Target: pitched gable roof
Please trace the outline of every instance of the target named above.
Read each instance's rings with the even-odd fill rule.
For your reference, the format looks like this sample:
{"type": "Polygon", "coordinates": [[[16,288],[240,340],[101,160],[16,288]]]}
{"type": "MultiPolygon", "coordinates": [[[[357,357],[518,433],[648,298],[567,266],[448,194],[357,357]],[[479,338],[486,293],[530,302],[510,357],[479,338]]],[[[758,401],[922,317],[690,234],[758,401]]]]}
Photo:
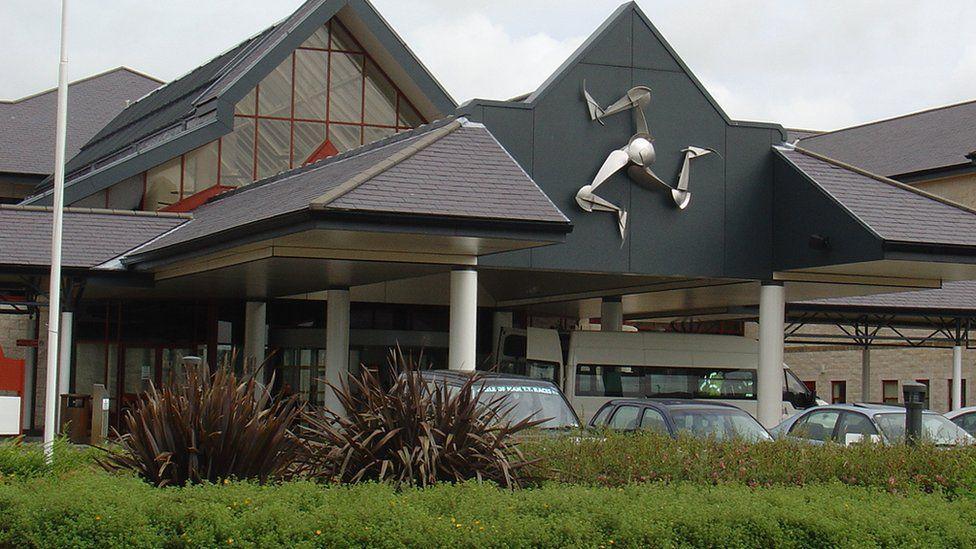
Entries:
{"type": "Polygon", "coordinates": [[[228,233],[296,212],[341,212],[459,218],[555,225],[567,233],[571,227],[569,221],[482,125],[448,118],[271,178],[218,197],[195,211],[191,222],[134,252],[129,262],[138,262],[139,256],[228,233]]]}
{"type": "Polygon", "coordinates": [[[820,188],[866,228],[885,241],[929,245],[976,246],[976,212],[962,206],[895,181],[884,178],[800,148],[775,147],[775,151],[812,183],[820,188]]]}
{"type": "Polygon", "coordinates": [[[804,138],[801,147],[887,177],[894,177],[973,164],[973,159],[966,157],[976,151],[976,100],[974,100],[843,129],[804,138]]]}
{"type": "MultiPolygon", "coordinates": [[[[48,175],[54,171],[54,142],[57,104],[57,89],[51,89],[27,97],[11,101],[0,101],[0,172],[40,175],[48,175]]],[[[136,101],[161,85],[162,81],[126,67],[120,67],[69,83],[68,90],[69,112],[66,147],[68,156],[74,155],[106,124],[126,108],[127,103],[136,101]]]]}
{"type": "MultiPolygon", "coordinates": [[[[306,0],[296,11],[286,18],[130,106],[93,138],[67,166],[66,201],[71,203],[230,132],[233,126],[233,106],[296,47],[341,10],[348,8],[350,16],[360,18],[377,39],[378,46],[392,51],[391,57],[401,64],[407,75],[417,83],[434,115],[439,116],[453,111],[455,103],[366,0],[306,0]]],[[[40,193],[28,199],[27,203],[50,203],[50,180],[39,188],[40,193]]]]}

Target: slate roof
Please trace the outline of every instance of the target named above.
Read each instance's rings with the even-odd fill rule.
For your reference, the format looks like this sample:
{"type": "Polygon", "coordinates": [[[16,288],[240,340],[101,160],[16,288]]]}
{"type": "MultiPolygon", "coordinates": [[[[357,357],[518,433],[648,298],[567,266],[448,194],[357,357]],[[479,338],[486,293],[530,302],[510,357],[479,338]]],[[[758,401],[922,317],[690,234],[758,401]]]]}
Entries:
{"type": "MultiPolygon", "coordinates": [[[[28,97],[11,101],[0,101],[0,172],[39,175],[47,175],[53,172],[57,98],[57,89],[51,89],[28,97]]],[[[67,157],[71,157],[103,127],[124,109],[127,101],[135,101],[162,85],[161,81],[125,67],[121,67],[70,83],[68,89],[67,157]]]]}
{"type": "MultiPolygon", "coordinates": [[[[259,73],[263,64],[296,28],[307,23],[325,24],[308,19],[315,13],[329,13],[347,6],[359,16],[379,21],[378,25],[394,38],[385,46],[402,49],[390,52],[415,78],[420,87],[428,92],[428,98],[445,113],[452,112],[456,104],[366,0],[305,0],[291,15],[135,103],[110,122],[67,163],[67,188],[87,177],[99,178],[99,169],[117,162],[138,157],[155,146],[185,135],[219,117],[229,133],[234,121],[222,119],[230,114],[216,111],[218,99],[234,104],[240,97],[230,97],[239,90],[234,84],[246,76],[259,73]]],[[[51,182],[50,177],[38,186],[36,194],[28,199],[28,203],[49,201],[51,182]]],[[[94,192],[119,180],[108,177],[99,179],[91,191],[78,187],[84,193],[94,192]]]]}
{"type": "MultiPolygon", "coordinates": [[[[184,215],[66,208],[63,219],[62,263],[65,268],[94,268],[174,228],[187,221],[188,216],[184,215]]],[[[0,265],[22,267],[45,267],[50,265],[50,251],[52,223],[52,213],[50,208],[26,206],[0,205],[0,265]]]]}
{"type": "Polygon", "coordinates": [[[791,143],[797,140],[804,139],[824,133],[817,130],[813,130],[793,128],[786,128],[787,136],[786,142],[791,143]]]}
{"type": "Polygon", "coordinates": [[[931,310],[938,312],[953,310],[976,310],[976,281],[945,282],[942,288],[907,291],[894,293],[847,297],[830,298],[800,302],[797,305],[811,305],[840,307],[894,309],[931,310]]]}
{"type": "Polygon", "coordinates": [[[255,36],[250,38],[180,78],[162,87],[131,105],[100,130],[65,167],[69,175],[91,163],[111,156],[166,128],[171,127],[192,116],[195,110],[194,104],[199,94],[208,88],[228,65],[257,41],[271,31],[272,27],[255,36]]]}
{"type": "Polygon", "coordinates": [[[776,151],[870,230],[885,241],[924,244],[976,246],[976,213],[966,208],[909,186],[844,165],[834,160],[819,156],[799,148],[775,147],[776,151]]]}
{"type": "Polygon", "coordinates": [[[973,161],[966,156],[976,150],[976,100],[825,133],[803,139],[801,144],[803,148],[883,176],[896,177],[924,171],[971,165],[973,161]]]}
{"type": "Polygon", "coordinates": [[[558,224],[569,230],[570,222],[482,125],[448,118],[259,182],[220,196],[196,210],[192,221],[135,252],[134,256],[208,237],[295,212],[310,211],[375,213],[558,224]]]}

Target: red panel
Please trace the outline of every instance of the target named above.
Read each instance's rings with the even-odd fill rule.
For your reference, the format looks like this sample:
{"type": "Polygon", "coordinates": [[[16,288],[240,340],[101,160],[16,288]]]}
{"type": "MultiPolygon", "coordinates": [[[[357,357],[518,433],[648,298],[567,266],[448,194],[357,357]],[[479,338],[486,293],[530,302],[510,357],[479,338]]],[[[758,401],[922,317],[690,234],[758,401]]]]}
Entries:
{"type": "Polygon", "coordinates": [[[4,356],[2,348],[0,348],[0,390],[16,392],[18,396],[23,396],[24,390],[24,360],[8,358],[4,356]]]}
{"type": "Polygon", "coordinates": [[[328,139],[320,145],[306,160],[303,164],[303,166],[309,164],[325,159],[338,154],[338,151],[328,139]]]}
{"type": "Polygon", "coordinates": [[[235,188],[233,187],[220,185],[216,185],[185,198],[160,210],[166,212],[176,212],[180,213],[192,211],[201,206],[213,197],[235,188]]]}

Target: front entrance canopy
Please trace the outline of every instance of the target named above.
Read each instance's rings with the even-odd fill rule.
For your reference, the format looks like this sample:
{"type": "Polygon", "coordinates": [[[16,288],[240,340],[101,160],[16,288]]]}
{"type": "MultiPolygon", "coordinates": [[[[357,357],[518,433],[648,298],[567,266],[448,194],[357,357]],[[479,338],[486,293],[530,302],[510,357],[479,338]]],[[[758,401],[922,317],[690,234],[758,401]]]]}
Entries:
{"type": "Polygon", "coordinates": [[[300,169],[294,170],[224,195],[197,209],[191,221],[120,258],[120,265],[132,270],[152,273],[161,287],[209,290],[225,297],[271,298],[339,286],[345,287],[430,274],[459,266],[477,266],[479,256],[560,242],[573,226],[483,126],[460,119],[446,119],[300,169]]]}

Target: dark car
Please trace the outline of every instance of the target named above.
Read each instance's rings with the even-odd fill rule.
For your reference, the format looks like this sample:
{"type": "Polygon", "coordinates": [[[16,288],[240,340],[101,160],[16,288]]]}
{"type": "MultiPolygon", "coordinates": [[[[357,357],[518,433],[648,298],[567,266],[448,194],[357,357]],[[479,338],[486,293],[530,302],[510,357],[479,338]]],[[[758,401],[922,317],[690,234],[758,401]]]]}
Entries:
{"type": "Polygon", "coordinates": [[[728,404],[688,399],[615,399],[604,404],[590,421],[589,427],[628,431],[652,431],[676,437],[680,434],[689,434],[695,437],[713,437],[720,440],[738,438],[753,441],[772,440],[771,436],[753,416],[737,407],[728,404]]]}
{"type": "Polygon", "coordinates": [[[511,407],[506,419],[515,422],[528,418],[539,419],[548,418],[545,422],[536,427],[542,429],[563,429],[580,427],[580,422],[576,414],[559,388],[553,382],[510,374],[456,371],[450,370],[427,370],[421,372],[422,378],[431,385],[445,384],[449,387],[460,388],[474,375],[480,376],[472,389],[476,391],[482,391],[483,398],[494,398],[502,394],[507,395],[506,407],[511,407]]]}

